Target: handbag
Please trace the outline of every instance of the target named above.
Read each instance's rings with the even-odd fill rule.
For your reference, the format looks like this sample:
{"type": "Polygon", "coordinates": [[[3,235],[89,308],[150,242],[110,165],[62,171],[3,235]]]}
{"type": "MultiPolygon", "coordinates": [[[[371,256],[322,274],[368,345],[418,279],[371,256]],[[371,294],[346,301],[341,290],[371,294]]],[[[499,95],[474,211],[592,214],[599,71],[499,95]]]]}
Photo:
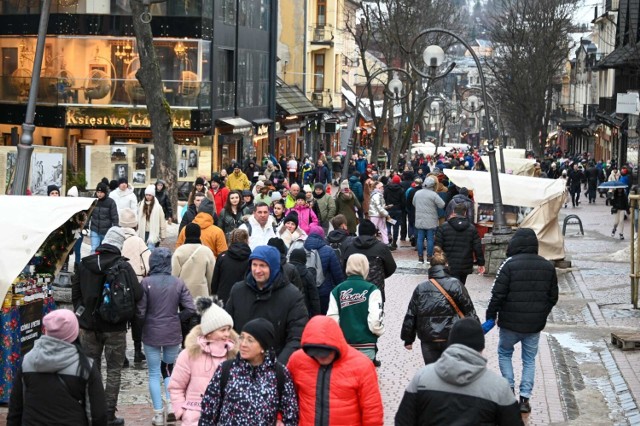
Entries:
{"type": "Polygon", "coordinates": [[[460,318],[464,318],[465,317],[463,313],[459,308],[449,293],[444,290],[444,289],[435,279],[431,278],[430,281],[442,294],[448,301],[457,313],[460,318]]]}

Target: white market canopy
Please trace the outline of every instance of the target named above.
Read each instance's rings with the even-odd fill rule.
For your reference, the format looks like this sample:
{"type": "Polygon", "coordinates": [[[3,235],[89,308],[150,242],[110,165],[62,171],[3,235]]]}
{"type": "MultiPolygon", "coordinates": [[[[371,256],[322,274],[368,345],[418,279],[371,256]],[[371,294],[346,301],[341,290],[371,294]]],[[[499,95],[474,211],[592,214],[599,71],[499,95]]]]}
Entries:
{"type": "Polygon", "coordinates": [[[89,210],[96,199],[93,198],[27,196],[18,196],[6,195],[0,197],[0,249],[0,295],[2,300],[12,283],[33,257],[50,234],[80,211],[89,210]]]}
{"type": "MultiPolygon", "coordinates": [[[[559,260],[564,258],[564,239],[558,223],[558,215],[563,203],[565,187],[565,182],[561,179],[550,179],[511,175],[498,173],[503,205],[529,207],[534,209],[520,222],[520,227],[530,228],[535,231],[539,241],[539,254],[549,260],[559,260]]],[[[465,187],[472,190],[475,202],[481,204],[493,204],[493,197],[491,187],[491,176],[489,172],[445,169],[444,173],[457,187],[465,187]]]]}

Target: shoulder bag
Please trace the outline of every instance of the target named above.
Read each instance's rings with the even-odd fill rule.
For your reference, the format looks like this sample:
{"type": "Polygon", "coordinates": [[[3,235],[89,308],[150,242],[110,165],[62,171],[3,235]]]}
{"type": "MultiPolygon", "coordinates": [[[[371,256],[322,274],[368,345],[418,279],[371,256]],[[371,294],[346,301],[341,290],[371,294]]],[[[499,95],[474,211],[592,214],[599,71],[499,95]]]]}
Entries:
{"type": "Polygon", "coordinates": [[[442,294],[448,301],[457,313],[460,318],[464,318],[465,317],[463,313],[459,308],[449,293],[444,290],[444,289],[435,279],[431,278],[430,281],[442,294]]]}

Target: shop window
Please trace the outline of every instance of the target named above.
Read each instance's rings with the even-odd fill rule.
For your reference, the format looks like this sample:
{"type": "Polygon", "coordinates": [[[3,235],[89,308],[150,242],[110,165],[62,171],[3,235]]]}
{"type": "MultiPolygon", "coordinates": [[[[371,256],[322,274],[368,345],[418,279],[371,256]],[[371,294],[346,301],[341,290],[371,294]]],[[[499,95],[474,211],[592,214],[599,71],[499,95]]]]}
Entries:
{"type": "Polygon", "coordinates": [[[245,92],[247,91],[248,71],[247,57],[250,56],[246,50],[239,50],[238,59],[238,89],[237,100],[239,107],[245,107],[246,105],[247,94],[245,92]]]}
{"type": "Polygon", "coordinates": [[[230,25],[235,25],[236,5],[236,0],[223,0],[222,5],[222,20],[225,24],[230,25]]]}
{"type": "Polygon", "coordinates": [[[235,51],[228,49],[219,49],[217,55],[217,73],[218,77],[217,90],[217,105],[218,109],[229,110],[233,108],[234,102],[234,76],[234,72],[233,67],[235,59],[235,51]]]}
{"type": "Polygon", "coordinates": [[[322,92],[324,89],[324,84],[325,62],[325,54],[314,54],[314,92],[322,92]]]}
{"type": "Polygon", "coordinates": [[[260,3],[260,29],[265,31],[269,31],[270,25],[270,16],[271,0],[261,0],[260,3]]]}

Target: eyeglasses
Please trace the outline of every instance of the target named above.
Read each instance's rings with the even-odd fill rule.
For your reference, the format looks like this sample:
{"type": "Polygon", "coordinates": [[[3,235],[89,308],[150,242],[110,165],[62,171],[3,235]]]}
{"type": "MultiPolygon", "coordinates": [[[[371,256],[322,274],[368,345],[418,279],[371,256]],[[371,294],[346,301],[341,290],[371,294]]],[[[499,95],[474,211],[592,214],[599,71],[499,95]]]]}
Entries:
{"type": "Polygon", "coordinates": [[[238,338],[239,342],[242,343],[246,342],[246,343],[251,345],[257,342],[252,336],[246,336],[240,335],[238,338]]]}

